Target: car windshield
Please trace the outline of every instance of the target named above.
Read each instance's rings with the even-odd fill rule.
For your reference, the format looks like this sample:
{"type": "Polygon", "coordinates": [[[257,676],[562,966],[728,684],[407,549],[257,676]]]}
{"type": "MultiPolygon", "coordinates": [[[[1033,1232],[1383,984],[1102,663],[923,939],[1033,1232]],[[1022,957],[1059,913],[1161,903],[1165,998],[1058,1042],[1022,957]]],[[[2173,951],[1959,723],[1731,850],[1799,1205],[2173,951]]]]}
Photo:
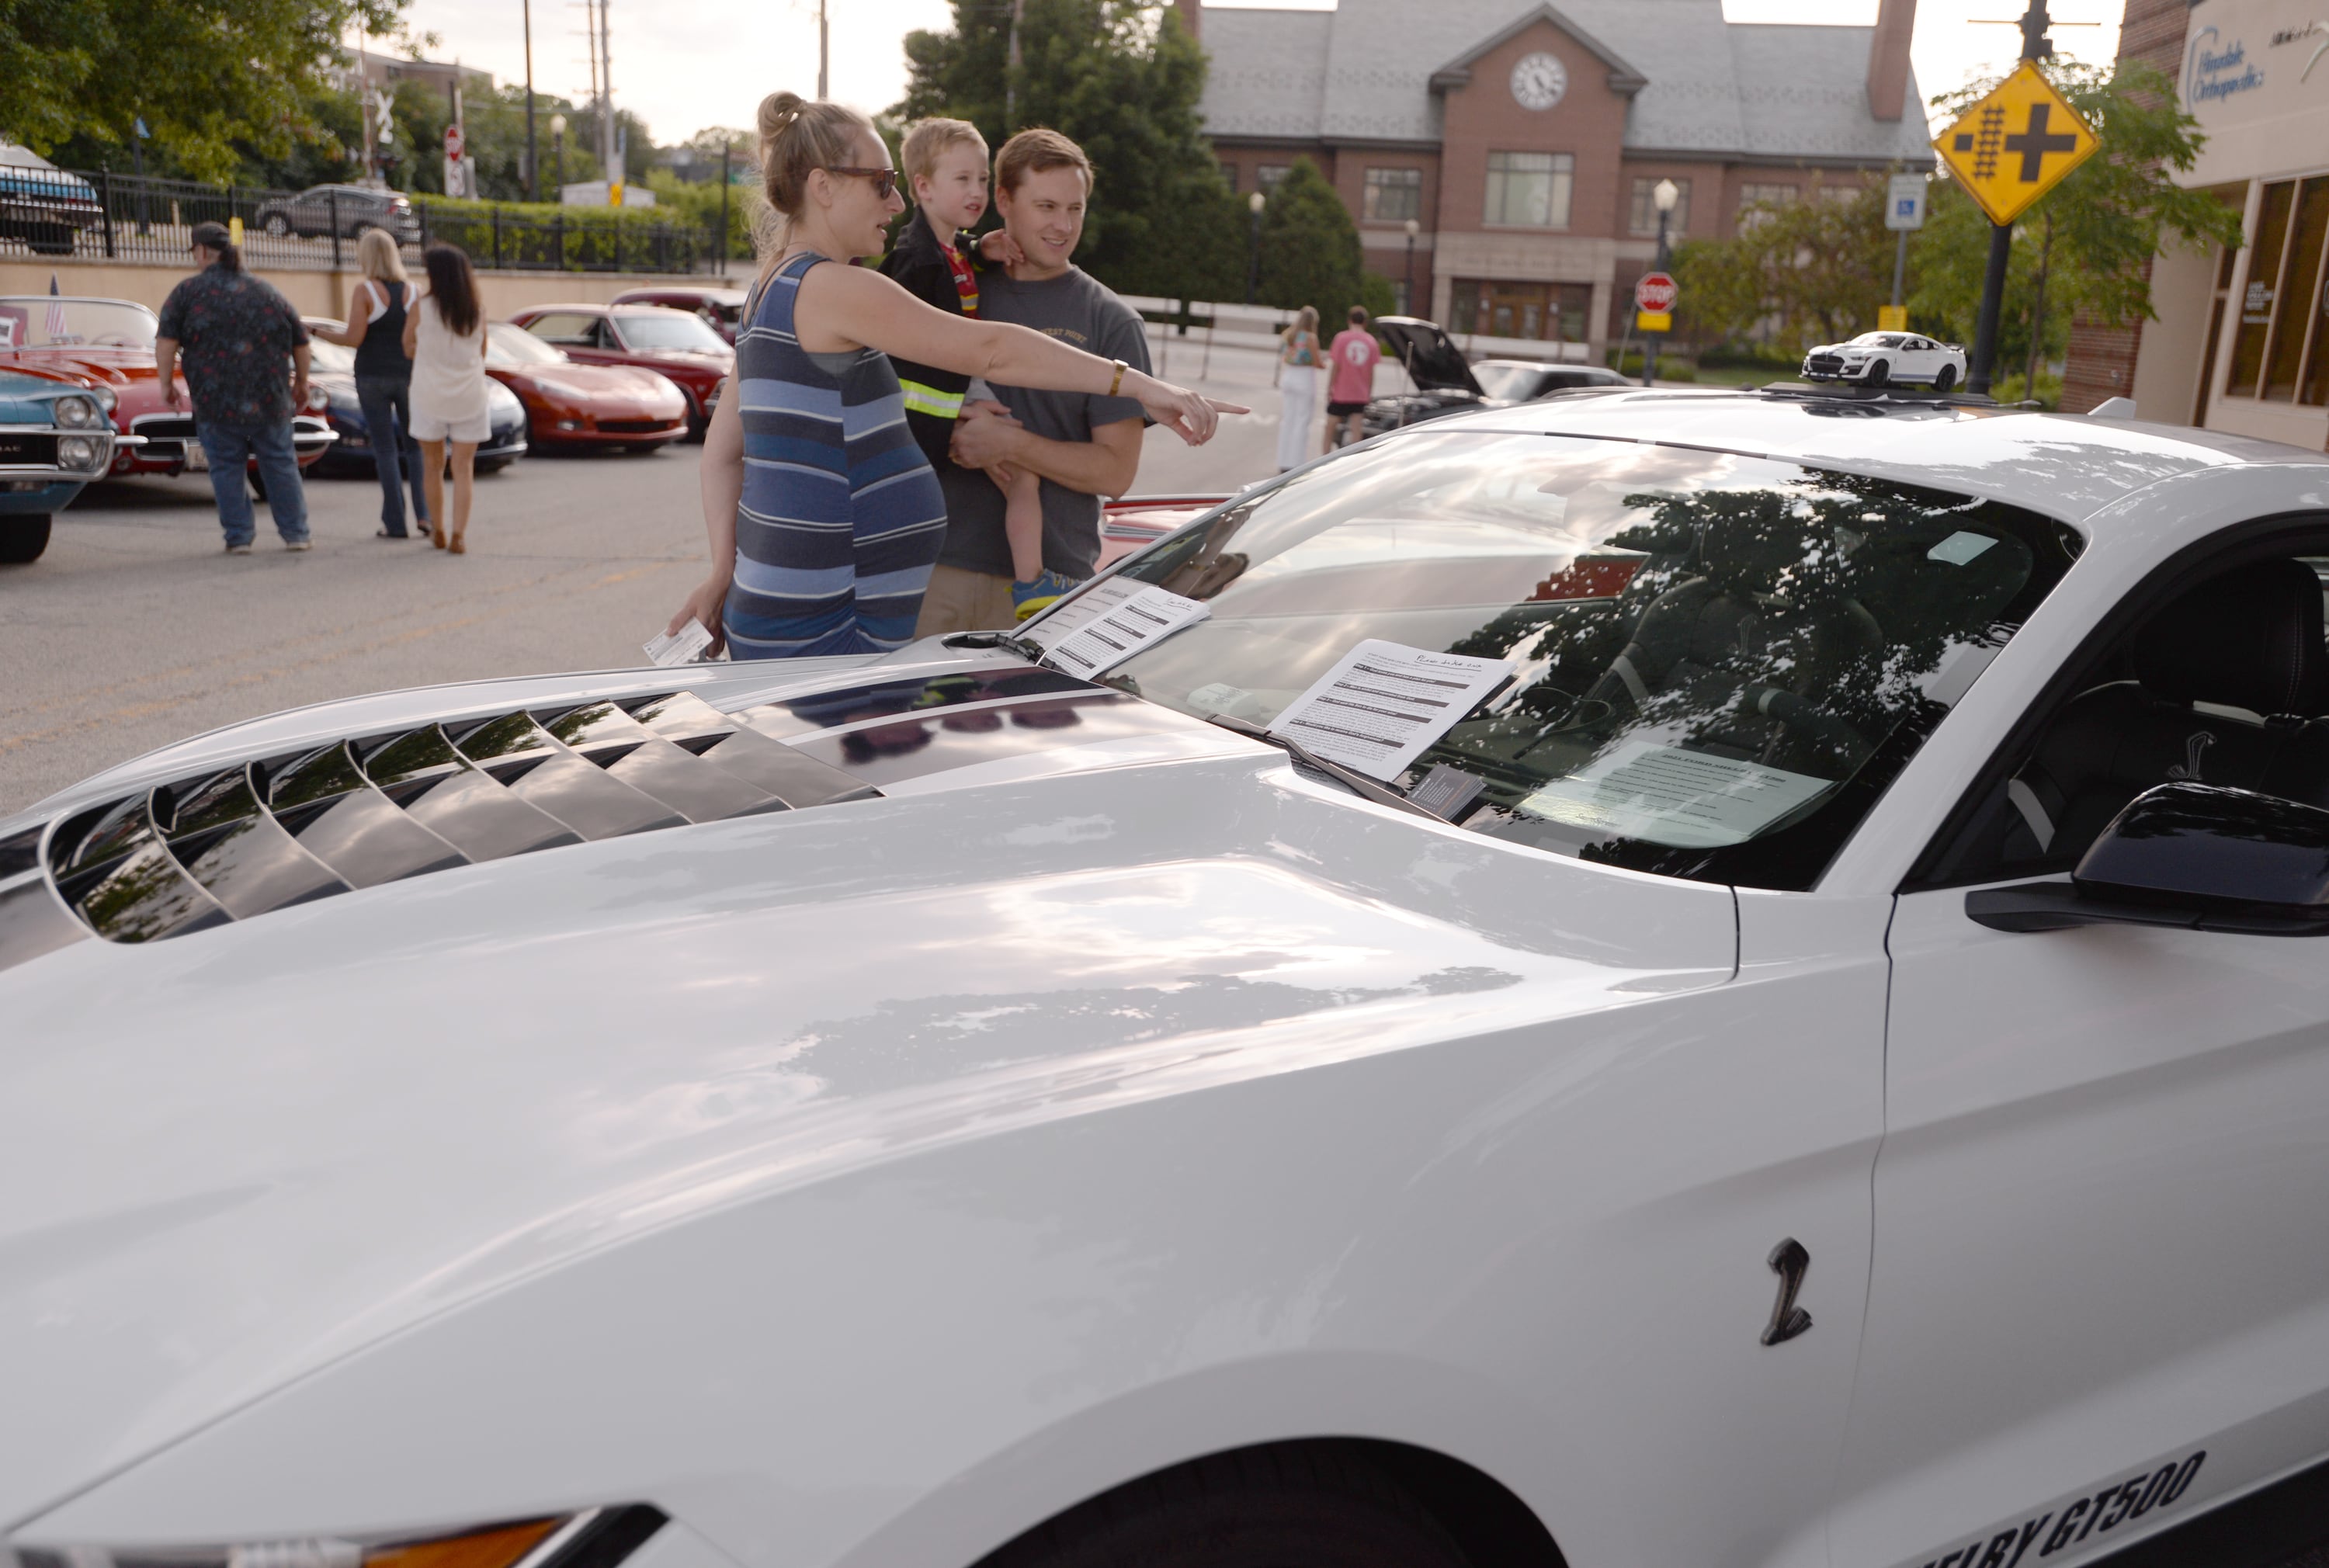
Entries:
{"type": "Polygon", "coordinates": [[[724,342],[697,316],[675,312],[665,315],[622,315],[616,318],[621,336],[627,346],[634,349],[673,350],[726,349],[724,342]]]}
{"type": "Polygon", "coordinates": [[[146,307],[127,302],[35,295],[27,296],[0,296],[0,351],[60,347],[109,347],[150,351],[156,337],[157,317],[146,307]]]}
{"type": "Polygon", "coordinates": [[[546,365],[568,363],[570,358],[563,351],[544,342],[526,330],[506,323],[496,323],[488,324],[486,355],[489,362],[504,365],[525,364],[546,365]]]}
{"type": "Polygon", "coordinates": [[[310,342],[311,367],[315,371],[328,373],[354,373],[356,351],[314,334],[311,329],[310,342]]]}
{"type": "MultiPolygon", "coordinates": [[[[1353,757],[1353,731],[1415,742],[1407,760],[1371,770],[1406,793],[1460,804],[1440,813],[1482,833],[1568,855],[1660,873],[1761,887],[1807,889],[1880,793],[2074,559],[2079,537],[2059,523],[2007,504],[1773,459],[1621,441],[1485,431],[1418,434],[1337,458],[1229,504],[1129,559],[1121,576],[1202,602],[1209,615],[1116,663],[1103,680],[1194,716],[1284,729],[1315,752],[1353,757]],[[1434,707],[1390,702],[1410,657],[1472,669],[1470,693],[1434,707]]],[[[1063,668],[1064,634],[1035,621],[1028,631],[1063,668]]],[[[1054,611],[1062,628],[1078,620],[1072,597],[1054,611]]]]}
{"type": "Polygon", "coordinates": [[[1521,401],[1533,398],[1539,391],[1546,373],[1541,367],[1515,364],[1482,363],[1473,367],[1474,376],[1488,398],[1521,401]]]}
{"type": "Polygon", "coordinates": [[[1896,348],[1902,346],[1904,340],[1898,335],[1868,332],[1850,341],[1854,346],[1896,348]]]}

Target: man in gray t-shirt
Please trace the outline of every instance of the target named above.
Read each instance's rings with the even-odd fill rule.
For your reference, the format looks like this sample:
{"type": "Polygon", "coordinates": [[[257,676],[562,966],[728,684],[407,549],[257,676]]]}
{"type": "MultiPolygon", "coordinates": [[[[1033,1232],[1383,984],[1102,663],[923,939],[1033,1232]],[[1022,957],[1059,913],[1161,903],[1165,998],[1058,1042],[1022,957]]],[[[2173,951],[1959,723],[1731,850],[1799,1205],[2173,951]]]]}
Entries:
{"type": "MultiPolygon", "coordinates": [[[[1091,577],[1100,545],[1100,497],[1126,494],[1136,474],[1145,418],[1140,404],[1130,398],[996,387],[1007,416],[966,407],[953,439],[957,463],[939,469],[949,526],[916,630],[919,635],[1013,625],[1012,559],[1004,528],[1004,498],[985,468],[995,464],[1022,467],[1042,476],[1044,567],[1073,579],[1091,577]]],[[[1080,234],[1090,181],[1089,163],[1074,144],[1054,131],[1027,131],[1011,138],[996,159],[996,211],[1026,260],[1023,266],[979,277],[981,318],[1023,325],[1145,372],[1150,364],[1141,318],[1118,297],[1069,260],[1080,234]]]]}

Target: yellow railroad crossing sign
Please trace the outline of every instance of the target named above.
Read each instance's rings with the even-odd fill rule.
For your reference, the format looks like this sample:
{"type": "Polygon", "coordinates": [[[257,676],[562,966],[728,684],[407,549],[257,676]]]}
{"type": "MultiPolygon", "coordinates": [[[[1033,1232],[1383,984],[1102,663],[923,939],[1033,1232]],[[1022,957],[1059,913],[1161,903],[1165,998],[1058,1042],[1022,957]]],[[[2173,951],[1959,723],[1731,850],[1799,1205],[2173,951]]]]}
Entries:
{"type": "Polygon", "coordinates": [[[2029,61],[2025,62],[1932,143],[1961,184],[1995,224],[2007,225],[2098,148],[2095,132],[2029,61]]]}

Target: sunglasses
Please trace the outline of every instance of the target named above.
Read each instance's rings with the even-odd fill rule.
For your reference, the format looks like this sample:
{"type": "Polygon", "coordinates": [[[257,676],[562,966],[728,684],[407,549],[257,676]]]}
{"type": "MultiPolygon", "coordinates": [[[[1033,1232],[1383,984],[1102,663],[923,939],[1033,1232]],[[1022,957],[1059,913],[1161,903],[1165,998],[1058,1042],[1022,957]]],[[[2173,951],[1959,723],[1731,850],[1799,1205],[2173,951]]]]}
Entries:
{"type": "Polygon", "coordinates": [[[873,182],[877,199],[885,200],[898,188],[898,175],[895,168],[876,168],[837,166],[825,166],[825,172],[837,174],[866,177],[873,182]]]}

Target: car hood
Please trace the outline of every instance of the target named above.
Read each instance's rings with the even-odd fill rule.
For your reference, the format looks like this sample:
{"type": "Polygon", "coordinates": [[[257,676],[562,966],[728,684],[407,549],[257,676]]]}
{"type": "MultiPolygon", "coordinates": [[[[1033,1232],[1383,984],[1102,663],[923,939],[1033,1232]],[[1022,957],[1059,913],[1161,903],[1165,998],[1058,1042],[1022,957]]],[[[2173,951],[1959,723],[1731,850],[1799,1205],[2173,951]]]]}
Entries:
{"type": "Polygon", "coordinates": [[[1386,343],[1390,357],[1406,367],[1417,389],[1454,389],[1484,394],[1464,355],[1446,332],[1434,323],[1416,318],[1385,316],[1375,319],[1372,328],[1386,343]]]}
{"type": "MultiPolygon", "coordinates": [[[[795,676],[781,689],[747,665],[687,677],[706,702],[764,715],[792,747],[844,762],[882,795],[617,836],[417,876],[135,945],[85,937],[0,972],[0,1103],[27,1110],[0,1148],[0,1382],[20,1418],[0,1425],[0,1525],[20,1520],[289,1381],[420,1320],[648,1230],[929,1148],[1127,1103],[1722,982],[1736,954],[1730,891],[1558,860],[1372,806],[1295,775],[1278,752],[1148,703],[959,662],[795,676]]],[[[250,756],[281,756],[335,737],[673,689],[637,672],[361,699],[217,733],[105,775],[0,826],[0,838],[250,756]]]]}
{"type": "Polygon", "coordinates": [[[154,383],[157,375],[153,351],[94,347],[77,348],[34,348],[17,351],[0,361],[14,368],[84,377],[117,387],[140,382],[154,383]]]}
{"type": "Polygon", "coordinates": [[[487,366],[488,375],[505,383],[515,381],[556,383],[588,396],[606,396],[631,403],[645,398],[663,400],[678,396],[676,387],[659,372],[634,365],[573,362],[547,366],[487,366]]]}

